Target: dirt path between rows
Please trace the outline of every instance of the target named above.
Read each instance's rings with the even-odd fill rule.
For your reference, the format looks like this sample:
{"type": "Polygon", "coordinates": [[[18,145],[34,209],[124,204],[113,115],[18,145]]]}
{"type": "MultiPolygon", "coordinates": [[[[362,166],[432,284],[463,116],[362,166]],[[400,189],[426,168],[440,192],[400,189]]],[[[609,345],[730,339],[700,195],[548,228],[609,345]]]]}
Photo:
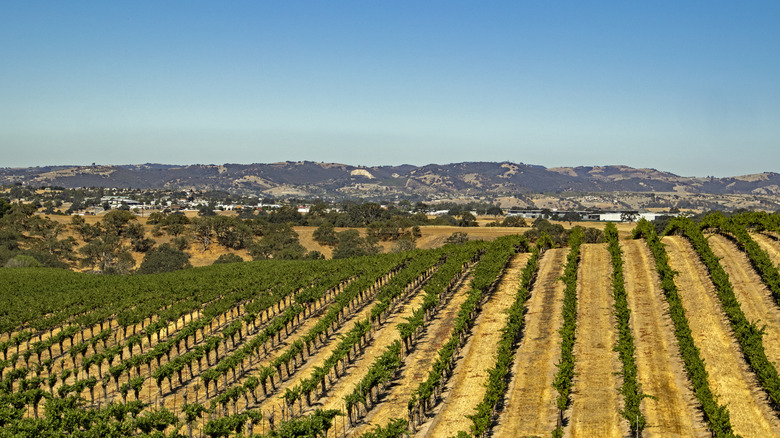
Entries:
{"type": "MultiPolygon", "coordinates": [[[[384,319],[384,323],[373,335],[373,340],[360,358],[347,367],[346,374],[328,389],[327,396],[314,402],[310,411],[316,408],[325,409],[340,409],[345,412],[344,403],[344,397],[352,392],[355,386],[366,374],[374,359],[382,354],[387,346],[400,338],[396,325],[404,321],[423,303],[424,293],[420,293],[407,303],[401,306],[394,312],[384,319]]],[[[456,299],[457,295],[463,295],[472,278],[469,274],[457,285],[450,300],[456,299]]]]}
{"type": "Polygon", "coordinates": [[[505,325],[507,312],[514,302],[520,281],[520,276],[531,254],[521,253],[514,256],[501,279],[495,292],[483,306],[467,343],[461,351],[460,358],[447,387],[441,396],[444,401],[434,413],[434,419],[418,431],[417,436],[421,437],[430,436],[455,436],[459,430],[468,431],[471,422],[466,416],[474,413],[474,409],[484,396],[487,377],[487,370],[493,366],[498,342],[501,338],[501,330],[505,325]]]}
{"type": "Polygon", "coordinates": [[[514,377],[509,385],[504,408],[493,431],[493,436],[498,437],[514,438],[520,436],[548,436],[555,426],[556,416],[555,399],[557,395],[552,385],[557,369],[555,365],[560,357],[560,338],[557,333],[562,323],[561,311],[564,285],[559,279],[563,272],[563,265],[568,249],[563,248],[547,250],[539,261],[539,270],[527,304],[526,323],[511,372],[514,377]]]}
{"type": "MultiPolygon", "coordinates": [[[[357,424],[352,432],[351,436],[359,436],[368,431],[376,425],[385,425],[391,418],[408,418],[408,402],[412,394],[427,376],[429,370],[437,356],[437,352],[449,339],[452,329],[452,324],[456,317],[461,305],[467,299],[470,279],[459,287],[449,301],[428,324],[425,330],[419,339],[415,348],[404,359],[404,363],[398,376],[388,387],[386,391],[379,397],[377,406],[373,408],[361,423],[357,424]]],[[[398,333],[394,330],[392,334],[394,339],[399,339],[398,333]]]]}
{"type": "Polygon", "coordinates": [[[721,260],[721,264],[729,276],[736,296],[745,315],[749,321],[759,320],[759,326],[765,326],[765,332],[763,339],[766,356],[777,368],[780,363],[780,310],[771,298],[771,294],[760,277],[753,268],[747,256],[732,242],[720,235],[711,235],[708,240],[712,250],[721,260]]]}
{"type": "Polygon", "coordinates": [[[628,303],[631,314],[631,323],[636,349],[637,377],[644,393],[655,398],[645,398],[642,402],[641,410],[648,422],[642,436],[649,437],[709,437],[710,433],[702,418],[699,406],[688,381],[674,334],[672,322],[668,314],[668,305],[663,295],[650,251],[642,240],[621,241],[623,253],[625,281],[628,303]]]}
{"type": "Polygon", "coordinates": [[[618,354],[613,350],[617,337],[613,313],[613,302],[610,276],[611,270],[611,260],[605,244],[583,244],[578,279],[578,314],[574,355],[576,359],[572,401],[569,411],[569,423],[565,429],[564,434],[569,437],[614,437],[628,435],[628,425],[618,413],[623,406],[619,391],[621,380],[617,374],[620,370],[618,354]]]}
{"type": "MultiPolygon", "coordinates": [[[[219,378],[218,392],[214,392],[213,388],[209,390],[210,397],[207,401],[205,386],[201,377],[203,373],[197,371],[197,366],[193,367],[194,374],[192,378],[175,388],[173,393],[168,392],[164,398],[164,405],[170,409],[184,404],[184,397],[185,391],[191,398],[187,401],[199,400],[204,404],[231,387],[243,384],[249,376],[256,375],[261,366],[270,366],[274,359],[285,352],[296,341],[302,338],[316,325],[321,317],[326,314],[330,307],[336,304],[332,301],[320,308],[312,314],[307,314],[306,318],[300,317],[301,322],[283,333],[287,333],[284,338],[273,346],[268,345],[267,352],[263,353],[261,360],[246,364],[242,375],[237,375],[237,380],[230,379],[226,387],[222,377],[219,378]]],[[[287,377],[286,368],[282,367],[285,372],[285,381],[280,383],[278,375],[274,374],[275,391],[269,383],[268,388],[269,394],[267,399],[260,401],[261,405],[267,402],[281,404],[279,398],[274,394],[289,386],[296,381],[287,377]]],[[[239,345],[219,343],[220,361],[233,354],[257,336],[261,336],[262,330],[258,330],[250,336],[245,336],[239,345]]],[[[153,394],[157,389],[154,379],[147,379],[145,385],[149,385],[153,394]]],[[[240,397],[237,408],[242,410],[246,408],[246,400],[240,397]]],[[[215,367],[219,362],[212,359],[212,367],[207,367],[205,360],[202,371],[215,367]]],[[[355,319],[353,315],[347,317],[347,324],[355,319]]],[[[313,357],[305,357],[304,362],[309,363],[313,357]]],[[[294,375],[297,371],[293,371],[292,363],[289,371],[294,375]]],[[[257,393],[262,396],[262,389],[257,389],[257,393]]],[[[220,332],[214,330],[214,335],[220,332]]],[[[343,330],[343,326],[336,330],[343,330]]]]}
{"type": "Polygon", "coordinates": [[[768,255],[773,264],[777,265],[780,264],[780,243],[776,240],[771,237],[766,235],[762,233],[749,233],[754,240],[768,255]]]}
{"type": "MultiPolygon", "coordinates": [[[[348,317],[343,324],[328,336],[325,345],[318,344],[318,350],[311,356],[306,357],[303,364],[295,371],[291,370],[291,376],[287,377],[284,382],[278,383],[273,391],[269,390],[269,396],[264,400],[260,401],[259,405],[252,407],[267,412],[272,411],[279,414],[276,421],[281,421],[281,410],[284,404],[280,398],[288,388],[292,388],[300,384],[302,379],[308,379],[317,367],[325,366],[325,362],[332,354],[335,346],[339,344],[341,337],[353,329],[358,322],[364,320],[369,316],[375,300],[371,299],[361,305],[361,309],[348,317]]],[[[295,404],[294,412],[299,412],[301,406],[305,408],[305,400],[295,404]]],[[[412,297],[417,297],[424,294],[422,287],[412,292],[412,297]]],[[[318,322],[320,318],[312,318],[312,327],[318,322]]],[[[245,409],[246,405],[240,402],[239,409],[245,409]]],[[[309,330],[301,333],[299,338],[304,336],[309,330]]],[[[312,403],[317,396],[312,395],[312,403]]],[[[330,375],[336,377],[332,370],[330,375]]],[[[287,343],[286,348],[292,343],[287,343]]],[[[267,366],[273,360],[269,360],[267,366]]]]}
{"type": "Polygon", "coordinates": [[[754,375],[747,367],[726,318],[721,309],[714,287],[705,267],[685,238],[678,236],[663,237],[669,257],[670,268],[680,273],[675,279],[687,315],[694,340],[706,365],[711,389],[719,398],[719,403],[728,405],[732,425],[734,432],[746,437],[760,437],[775,436],[780,427],[780,423],[766,402],[766,396],[759,387],[754,375]]]}

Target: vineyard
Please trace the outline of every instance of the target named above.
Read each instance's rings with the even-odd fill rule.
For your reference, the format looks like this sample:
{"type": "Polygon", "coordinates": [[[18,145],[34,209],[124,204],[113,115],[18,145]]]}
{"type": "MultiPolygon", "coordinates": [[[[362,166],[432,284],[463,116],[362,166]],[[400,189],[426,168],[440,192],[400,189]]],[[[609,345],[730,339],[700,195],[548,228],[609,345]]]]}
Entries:
{"type": "Polygon", "coordinates": [[[85,274],[50,268],[0,268],[0,437],[112,437],[135,436],[184,437],[247,437],[552,436],[559,437],[780,436],[780,216],[744,212],[734,216],[712,214],[699,221],[675,217],[663,232],[641,220],[628,238],[608,223],[600,243],[589,243],[582,228],[572,228],[562,245],[543,233],[535,242],[518,235],[446,245],[441,248],[334,260],[271,260],[210,266],[160,274],[122,276],[85,274]]]}

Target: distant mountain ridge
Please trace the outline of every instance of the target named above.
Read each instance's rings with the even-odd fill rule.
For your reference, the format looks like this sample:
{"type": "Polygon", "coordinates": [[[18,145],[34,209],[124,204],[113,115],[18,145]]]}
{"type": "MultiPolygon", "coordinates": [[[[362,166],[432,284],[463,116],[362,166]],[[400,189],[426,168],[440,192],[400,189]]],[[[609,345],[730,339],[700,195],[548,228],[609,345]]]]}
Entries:
{"type": "Polygon", "coordinates": [[[6,184],[20,182],[34,186],[91,187],[95,186],[125,188],[222,190],[244,194],[277,196],[364,197],[413,196],[469,196],[556,192],[674,192],[720,194],[780,195],[780,174],[772,172],[723,178],[707,177],[684,177],[659,170],[616,165],[547,168],[543,166],[508,162],[469,162],[446,164],[383,166],[355,166],[343,164],[301,161],[296,162],[208,165],[170,165],[160,164],[32,167],[28,168],[0,168],[0,183],[6,184]]]}

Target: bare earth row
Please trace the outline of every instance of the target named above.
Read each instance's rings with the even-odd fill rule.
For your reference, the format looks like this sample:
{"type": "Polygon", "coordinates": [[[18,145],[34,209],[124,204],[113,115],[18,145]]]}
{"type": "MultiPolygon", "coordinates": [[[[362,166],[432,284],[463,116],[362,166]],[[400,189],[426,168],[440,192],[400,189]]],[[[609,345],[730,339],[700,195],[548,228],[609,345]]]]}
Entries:
{"type": "MultiPolygon", "coordinates": [[[[661,437],[710,436],[684,370],[652,256],[643,240],[620,242],[624,253],[626,286],[631,312],[631,326],[636,345],[638,379],[645,395],[641,410],[648,420],[644,435],[661,437]]],[[[611,294],[609,255],[604,244],[583,245],[578,284],[578,324],[575,351],[577,372],[571,406],[564,416],[565,437],[627,436],[629,422],[620,416],[622,402],[617,354],[612,350],[616,337],[611,294]]],[[[735,432],[744,436],[773,436],[780,428],[777,413],[772,411],[742,355],[720,306],[708,273],[688,242],[683,237],[666,237],[663,241],[666,246],[672,268],[681,273],[676,280],[696,343],[707,366],[710,384],[722,404],[728,404],[735,432]]],[[[548,250],[541,260],[539,273],[527,305],[526,326],[519,344],[508,392],[491,435],[499,437],[546,436],[555,427],[557,419],[552,381],[555,371],[560,340],[558,335],[563,286],[558,281],[567,249],[548,250]]],[[[744,254],[731,242],[720,236],[711,236],[710,244],[729,274],[738,298],[749,320],[759,320],[766,325],[765,344],[768,358],[777,365],[780,359],[780,312],[744,254]]],[[[460,399],[467,394],[481,394],[477,379],[453,378],[444,397],[444,402],[427,425],[416,436],[450,436],[459,429],[451,413],[469,414],[452,406],[468,404],[460,399]]],[[[456,371],[487,355],[490,351],[475,348],[476,342],[472,341],[456,371]]],[[[767,238],[759,242],[778,252],[778,241],[767,238]]],[[[478,332],[489,316],[487,307],[475,326],[478,332]]]]}

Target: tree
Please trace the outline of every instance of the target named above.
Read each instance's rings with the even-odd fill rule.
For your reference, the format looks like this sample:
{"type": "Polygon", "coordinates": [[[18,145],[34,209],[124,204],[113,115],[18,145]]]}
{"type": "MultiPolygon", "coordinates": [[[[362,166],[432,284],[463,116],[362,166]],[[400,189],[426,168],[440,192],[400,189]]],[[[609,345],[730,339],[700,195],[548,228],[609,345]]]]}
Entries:
{"type": "Polygon", "coordinates": [[[104,215],[101,221],[102,226],[105,232],[111,234],[121,237],[125,235],[128,225],[132,221],[138,220],[132,212],[125,210],[113,210],[104,215]]]}
{"type": "Polygon", "coordinates": [[[170,243],[176,248],[183,251],[190,247],[190,243],[186,236],[179,236],[173,238],[170,243]]]}
{"type": "Polygon", "coordinates": [[[337,233],[338,243],[333,252],[333,258],[335,259],[376,254],[380,252],[381,248],[368,240],[368,239],[361,237],[357,229],[350,229],[337,233]]]}
{"type": "Polygon", "coordinates": [[[124,274],[129,272],[136,263],[129,251],[121,242],[118,236],[108,234],[92,240],[77,250],[83,257],[79,263],[84,267],[90,267],[102,273],[113,273],[124,274]]]}
{"type": "Polygon", "coordinates": [[[169,244],[165,243],[148,251],[145,256],[137,272],[140,274],[147,274],[173,271],[191,267],[188,255],[182,251],[175,248],[169,244]]]}
{"type": "Polygon", "coordinates": [[[390,217],[386,210],[382,208],[379,204],[371,202],[366,203],[350,205],[347,211],[347,215],[349,223],[349,226],[366,226],[380,219],[384,219],[390,217]]]}
{"type": "Polygon", "coordinates": [[[166,219],[166,215],[164,213],[160,212],[153,212],[148,216],[147,220],[147,224],[152,225],[156,225],[163,224],[166,219]]]}
{"type": "Polygon", "coordinates": [[[639,218],[639,214],[636,212],[630,212],[626,211],[621,213],[621,221],[624,222],[635,222],[639,218]]]}
{"type": "Polygon", "coordinates": [[[284,223],[291,223],[298,224],[302,223],[303,216],[298,210],[295,206],[286,205],[273,211],[269,214],[268,219],[270,222],[279,224],[284,223]]]}
{"type": "Polygon", "coordinates": [[[70,226],[78,233],[82,240],[86,242],[95,238],[101,234],[101,229],[99,223],[95,226],[86,223],[86,221],[83,216],[72,216],[70,226]]]}
{"type": "Polygon", "coordinates": [[[486,213],[487,215],[498,216],[503,215],[503,210],[498,206],[492,206],[486,209],[486,213]]]}
{"type": "Polygon", "coordinates": [[[529,241],[534,242],[544,234],[547,234],[555,246],[563,246],[569,237],[569,232],[559,223],[554,224],[547,220],[540,217],[535,220],[532,225],[532,229],[525,232],[524,235],[529,241]]]}
{"type": "Polygon", "coordinates": [[[415,203],[413,211],[416,213],[425,213],[429,210],[429,206],[426,204],[422,202],[418,202],[416,203],[415,203]]]}
{"type": "Polygon", "coordinates": [[[214,233],[218,243],[228,248],[235,249],[242,249],[253,240],[253,229],[241,219],[235,217],[223,216],[214,216],[209,218],[211,222],[214,233]]]}
{"type": "Polygon", "coordinates": [[[212,225],[208,218],[200,217],[198,218],[194,218],[191,223],[191,227],[193,239],[202,245],[202,251],[205,252],[211,242],[211,237],[213,236],[212,225]]]}
{"type": "Polygon", "coordinates": [[[37,215],[28,218],[26,226],[28,231],[29,245],[30,249],[41,254],[45,254],[51,258],[58,260],[74,260],[73,249],[76,240],[70,236],[63,239],[59,239],[59,235],[65,230],[65,226],[55,222],[47,217],[42,217],[37,215]]]}
{"type": "Polygon", "coordinates": [[[144,229],[142,225],[138,223],[133,223],[128,226],[126,233],[127,237],[129,237],[131,241],[131,245],[134,251],[139,252],[145,252],[154,247],[155,241],[150,238],[146,237],[144,229]]]}
{"type": "Polygon", "coordinates": [[[507,227],[528,227],[527,223],[523,217],[519,216],[507,216],[502,223],[502,226],[507,227]]]}
{"type": "Polygon", "coordinates": [[[236,263],[244,261],[242,257],[236,254],[232,253],[226,253],[228,254],[223,254],[218,257],[213,263],[215,265],[219,264],[236,263]]]}
{"type": "Polygon", "coordinates": [[[403,238],[396,240],[391,249],[391,252],[396,253],[400,252],[404,252],[413,250],[417,248],[415,242],[410,239],[403,238]]]}
{"type": "Polygon", "coordinates": [[[265,229],[265,234],[258,243],[250,246],[250,253],[254,259],[266,259],[270,258],[279,259],[299,259],[304,257],[306,250],[299,242],[297,233],[293,229],[291,224],[287,223],[281,224],[271,224],[265,229]]]}
{"type": "Polygon", "coordinates": [[[198,216],[215,216],[216,214],[214,211],[215,203],[211,202],[207,205],[202,205],[198,206],[198,216]]]}
{"type": "Polygon", "coordinates": [[[336,233],[332,224],[328,222],[323,222],[318,228],[314,230],[313,235],[313,239],[322,245],[331,246],[335,246],[338,242],[337,238],[336,233]]]}
{"type": "Polygon", "coordinates": [[[460,219],[458,221],[458,226],[465,227],[474,227],[478,226],[475,215],[468,211],[464,211],[459,214],[460,219]]]}
{"type": "Polygon", "coordinates": [[[585,227],[583,230],[583,243],[601,243],[605,241],[605,235],[603,230],[595,228],[589,227],[585,227]]]}
{"type": "Polygon", "coordinates": [[[11,205],[8,200],[4,198],[0,198],[0,218],[2,218],[7,212],[11,210],[11,205]]]}
{"type": "Polygon", "coordinates": [[[445,244],[459,244],[467,242],[469,238],[467,234],[463,232],[456,232],[452,234],[445,240],[445,244]]]}
{"type": "Polygon", "coordinates": [[[572,222],[576,221],[580,221],[582,218],[580,214],[576,212],[573,212],[569,211],[564,214],[561,218],[561,220],[566,221],[571,225],[572,222]]]}
{"type": "Polygon", "coordinates": [[[166,233],[174,237],[177,237],[185,232],[187,226],[191,222],[188,217],[181,213],[175,213],[167,216],[165,218],[160,224],[162,229],[164,229],[166,233]]]}

